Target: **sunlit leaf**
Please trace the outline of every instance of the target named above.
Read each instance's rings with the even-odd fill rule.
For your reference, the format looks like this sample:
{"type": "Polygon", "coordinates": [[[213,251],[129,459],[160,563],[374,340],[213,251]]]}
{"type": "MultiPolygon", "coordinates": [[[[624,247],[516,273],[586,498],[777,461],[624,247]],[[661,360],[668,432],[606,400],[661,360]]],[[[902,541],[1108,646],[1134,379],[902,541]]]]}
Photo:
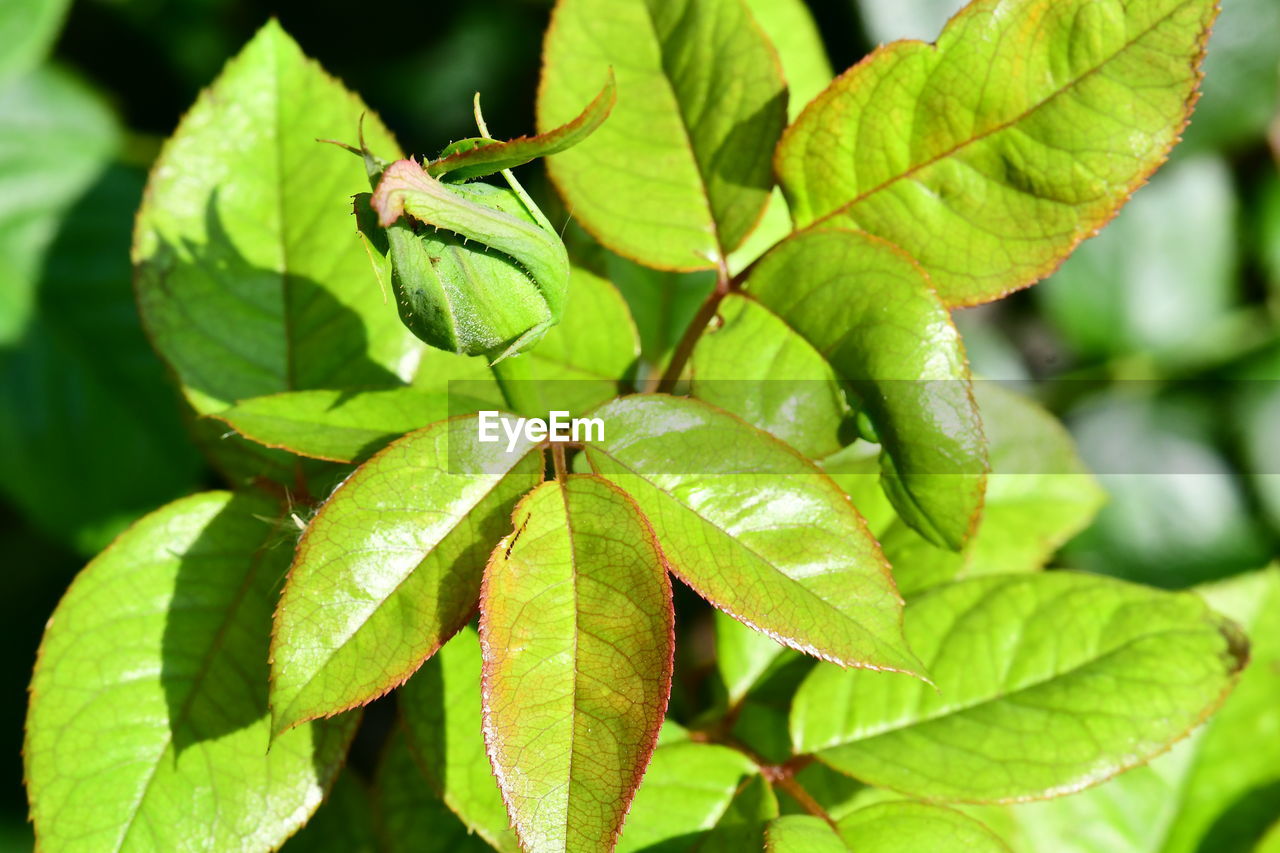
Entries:
{"type": "Polygon", "coordinates": [[[332,495],[306,529],[280,599],[272,645],[272,706],[277,732],[298,723],[366,703],[405,681],[431,654],[469,620],[477,604],[483,567],[492,547],[504,533],[514,501],[542,478],[542,454],[525,443],[508,455],[501,444],[478,443],[474,416],[432,425],[403,437],[367,462],[332,495]]]}
{"type": "Polygon", "coordinates": [[[259,499],[212,491],[178,501],[141,520],[82,572],[49,621],[33,681],[24,755],[34,823],[43,850],[180,850],[198,838],[211,849],[270,849],[280,844],[316,809],[341,762],[357,717],[307,725],[273,739],[267,703],[267,656],[272,607],[290,553],[271,519],[279,511],[259,499]]]}
{"type": "Polygon", "coordinates": [[[976,0],[953,18],[935,45],[906,41],[882,47],[831,85],[785,133],[777,155],[778,176],[798,225],[838,225],[863,229],[903,248],[925,266],[944,301],[951,305],[983,303],[1044,277],[1081,241],[1100,228],[1163,161],[1185,124],[1199,79],[1198,68],[1217,6],[1213,0],[976,0]],[[1000,85],[974,85],[986,79],[1000,85]]]}
{"type": "Polygon", "coordinates": [[[586,452],[595,470],[622,486],[636,501],[652,525],[672,572],[719,608],[795,649],[846,665],[920,673],[919,665],[900,637],[901,602],[878,546],[844,495],[815,466],[776,439],[702,402],[658,395],[634,395],[595,410],[606,426],[605,440],[587,444],[586,452]]]}
{"type": "Polygon", "coordinates": [[[986,452],[979,416],[972,397],[963,346],[948,313],[913,260],[879,240],[846,230],[818,229],[790,237],[758,263],[747,282],[747,293],[783,320],[830,362],[838,378],[852,387],[882,446],[883,484],[900,517],[932,542],[958,550],[977,524],[985,482],[986,452]]]}
{"type": "Polygon", "coordinates": [[[1195,595],[1165,593],[1090,575],[1054,572],[980,578],[940,587],[907,606],[906,636],[926,664],[937,688],[906,677],[847,670],[820,664],[801,687],[792,709],[791,730],[794,746],[861,780],[920,797],[975,802],[1004,802],[1064,794],[1095,784],[1153,757],[1200,723],[1227,694],[1247,657],[1247,644],[1234,626],[1214,614],[1195,595]]]}
{"type": "Polygon", "coordinates": [[[840,834],[853,850],[863,853],[892,853],[903,850],[927,850],[936,853],[1008,853],[1009,848],[983,824],[955,810],[941,806],[909,801],[899,801],[878,804],[859,809],[839,821],[840,834]]]}
{"type": "Polygon", "coordinates": [[[481,675],[483,662],[476,630],[466,627],[440,649],[397,693],[409,745],[429,781],[451,811],[473,831],[504,853],[516,853],[519,848],[486,753],[482,727],[481,675]]]}
{"type": "MultiPolygon", "coordinates": [[[[133,251],[140,309],[155,345],[179,377],[188,397],[200,412],[216,411],[237,400],[294,390],[395,385],[412,376],[420,346],[384,300],[351,216],[351,195],[369,189],[362,162],[316,138],[351,138],[366,107],[306,57],[274,20],[261,30],[190,110],[156,162],[138,218],[133,251]]],[[[395,155],[396,145],[374,116],[366,116],[363,132],[376,153],[395,155]]]]}
{"type": "Polygon", "coordinates": [[[548,170],[581,224],[612,250],[650,266],[681,270],[715,268],[755,226],[773,186],[770,155],[786,118],[786,94],[778,56],[741,0],[621,0],[560,0],[545,41],[543,74],[538,101],[538,126],[544,130],[569,120],[598,88],[610,67],[617,76],[617,103],[609,119],[587,141],[548,160],[548,170]]]}
{"type": "Polygon", "coordinates": [[[624,493],[595,475],[573,475],[563,482],[547,482],[521,500],[513,515],[514,531],[498,545],[485,572],[480,625],[484,664],[483,688],[485,741],[513,825],[525,851],[610,851],[653,751],[669,695],[674,638],[671,592],[663,558],[640,511],[624,493]]]}

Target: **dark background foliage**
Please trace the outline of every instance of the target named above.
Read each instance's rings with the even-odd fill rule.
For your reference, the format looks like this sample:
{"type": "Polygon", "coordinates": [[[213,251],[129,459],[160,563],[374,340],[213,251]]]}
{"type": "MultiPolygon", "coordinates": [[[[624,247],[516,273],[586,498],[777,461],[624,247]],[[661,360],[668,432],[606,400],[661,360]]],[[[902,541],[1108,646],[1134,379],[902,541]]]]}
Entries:
{"type": "MultiPolygon", "coordinates": [[[[541,40],[551,6],[543,0],[470,0],[461,4],[398,0],[373,4],[296,0],[76,0],[53,50],[53,61],[106,101],[123,129],[115,158],[52,224],[52,238],[42,241],[0,218],[0,236],[34,256],[34,309],[0,345],[0,553],[5,575],[0,611],[7,646],[0,673],[0,849],[31,849],[19,754],[26,687],[44,622],[77,569],[131,520],[175,497],[221,483],[196,452],[176,393],[141,332],[132,299],[127,245],[147,166],[196,94],[269,16],[275,15],[302,46],[378,110],[409,151],[432,154],[451,139],[471,135],[470,96],[480,90],[494,134],[512,136],[531,131],[541,40]]],[[[1046,285],[959,317],[975,368],[986,377],[1056,379],[1040,390],[1072,428],[1113,497],[1097,524],[1068,548],[1059,562],[1177,588],[1261,566],[1276,553],[1280,532],[1280,456],[1271,446],[1280,429],[1280,180],[1266,130],[1280,137],[1274,118],[1280,65],[1280,0],[1230,0],[1211,48],[1209,92],[1173,165],[1119,219],[1110,235],[1092,243],[1046,285]]],[[[866,53],[894,13],[931,34],[957,1],[810,0],[834,67],[843,70],[866,53]]],[[[696,642],[682,644],[683,683],[695,684],[708,663],[696,642]]]]}

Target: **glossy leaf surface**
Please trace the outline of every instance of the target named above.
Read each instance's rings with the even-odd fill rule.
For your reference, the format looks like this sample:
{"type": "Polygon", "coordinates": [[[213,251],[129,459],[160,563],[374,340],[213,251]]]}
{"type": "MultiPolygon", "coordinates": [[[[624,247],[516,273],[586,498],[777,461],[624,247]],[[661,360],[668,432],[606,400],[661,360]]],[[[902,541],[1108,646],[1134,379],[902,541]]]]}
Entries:
{"type": "Polygon", "coordinates": [[[83,571],[61,602],[47,629],[33,683],[24,754],[35,825],[43,850],[176,850],[199,838],[213,850],[268,849],[281,844],[314,811],[341,764],[356,718],[312,724],[273,739],[267,705],[267,650],[272,608],[289,549],[272,547],[279,535],[270,519],[277,510],[259,499],[212,491],[178,501],[142,519],[83,571]]]}
{"type": "Polygon", "coordinates": [[[835,81],[786,132],[777,155],[778,174],[798,225],[820,222],[864,229],[905,249],[928,270],[944,301],[952,305],[983,303],[1044,277],[1084,239],[1109,220],[1128,197],[1162,163],[1187,120],[1199,79],[1198,68],[1217,6],[1212,0],[1065,0],[977,0],[952,19],[935,45],[905,41],[882,47],[835,81]],[[1001,85],[974,85],[987,79],[1001,85]]]}
{"type": "Polygon", "coordinates": [[[595,470],[622,486],[636,501],[654,529],[672,572],[720,609],[795,649],[846,665],[921,673],[919,665],[900,637],[901,602],[878,546],[844,495],[816,467],[776,439],[705,403],[660,395],[635,395],[606,405],[594,413],[606,423],[606,441],[589,443],[585,450],[595,470]]]}
{"type": "Polygon", "coordinates": [[[450,413],[450,401],[447,395],[405,388],[359,391],[320,390],[289,392],[244,400],[217,414],[218,419],[224,421],[242,435],[264,445],[315,458],[349,463],[367,456],[394,438],[434,422],[447,419],[450,413]]]}
{"type": "Polygon", "coordinates": [[[767,828],[765,849],[766,853],[846,853],[850,848],[845,845],[840,836],[832,826],[820,818],[809,815],[790,815],[776,819],[767,828]]]}
{"type": "Polygon", "coordinates": [[[497,546],[485,574],[480,632],[484,661],[483,693],[485,742],[516,833],[525,851],[610,851],[653,751],[669,695],[674,642],[671,591],[662,556],[642,515],[627,495],[595,475],[573,475],[563,482],[547,482],[521,500],[513,515],[514,531],[497,546]]]}
{"type": "Polygon", "coordinates": [[[1222,701],[1247,657],[1247,645],[1236,628],[1209,611],[1195,595],[1163,593],[1090,575],[1055,572],[974,579],[939,588],[907,606],[906,636],[928,666],[937,689],[910,679],[818,666],[802,686],[793,705],[791,729],[794,746],[863,781],[921,797],[978,802],[1002,802],[1065,794],[1097,783],[1153,757],[1200,723],[1222,701]]]}
{"type": "Polygon", "coordinates": [[[986,452],[979,415],[972,397],[963,346],[948,313],[914,262],[880,240],[845,230],[822,229],[801,233],[783,242],[757,264],[747,284],[747,293],[780,317],[830,362],[838,378],[853,387],[882,444],[883,485],[900,516],[936,545],[959,549],[977,524],[985,484],[986,452]]]}
{"type": "MultiPolygon", "coordinates": [[[[276,22],[270,22],[253,39],[192,108],[157,160],[137,222],[133,252],[140,309],[154,344],[178,376],[189,399],[201,413],[218,410],[235,401],[284,391],[396,385],[411,374],[420,346],[384,301],[352,222],[350,197],[369,187],[361,161],[316,138],[347,138],[367,108],[307,58],[276,22]]],[[[391,156],[397,146],[375,117],[365,119],[364,134],[376,152],[391,156]]]]}
{"type": "Polygon", "coordinates": [[[504,455],[503,445],[478,443],[474,416],[434,424],[403,437],[367,462],[331,496],[305,531],[279,601],[272,646],[272,706],[277,730],[365,703],[403,682],[471,617],[478,600],[483,567],[495,542],[502,536],[515,501],[542,478],[542,454],[525,444],[504,455]]]}
{"type": "Polygon", "coordinates": [[[683,270],[713,268],[754,228],[772,188],[771,153],[786,118],[786,92],[777,55],[741,0],[560,0],[545,41],[543,75],[538,98],[538,126],[544,130],[569,120],[590,98],[611,66],[617,78],[617,103],[609,119],[588,140],[548,161],[549,172],[581,223],[608,248],[652,267],[683,270]]]}

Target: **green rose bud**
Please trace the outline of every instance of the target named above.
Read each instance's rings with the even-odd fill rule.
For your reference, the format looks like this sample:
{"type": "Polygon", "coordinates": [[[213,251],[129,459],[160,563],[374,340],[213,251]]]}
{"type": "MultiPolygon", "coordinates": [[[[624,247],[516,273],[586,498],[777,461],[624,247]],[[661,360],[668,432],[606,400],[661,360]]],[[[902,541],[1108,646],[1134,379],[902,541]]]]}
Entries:
{"type": "Polygon", "coordinates": [[[390,260],[392,288],[402,322],[418,337],[433,347],[464,355],[484,355],[495,363],[530,348],[560,319],[567,296],[569,261],[560,235],[510,173],[511,167],[563,150],[587,137],[607,116],[615,99],[612,73],[603,90],[577,119],[544,134],[507,141],[490,140],[477,102],[476,118],[483,137],[454,142],[435,160],[423,166],[410,158],[386,165],[362,146],[358,151],[364,158],[375,192],[356,201],[361,233],[390,260]],[[507,186],[464,181],[500,172],[507,186]]]}

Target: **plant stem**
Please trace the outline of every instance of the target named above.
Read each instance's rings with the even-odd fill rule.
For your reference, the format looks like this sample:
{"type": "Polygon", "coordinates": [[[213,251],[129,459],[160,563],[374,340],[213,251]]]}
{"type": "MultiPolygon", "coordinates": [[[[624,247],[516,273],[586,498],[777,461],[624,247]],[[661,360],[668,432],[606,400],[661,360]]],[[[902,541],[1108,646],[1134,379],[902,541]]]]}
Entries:
{"type": "Polygon", "coordinates": [[[806,812],[820,818],[833,828],[838,830],[836,823],[825,810],[794,777],[788,774],[771,780],[778,788],[784,791],[797,801],[806,812]]]}
{"type": "Polygon", "coordinates": [[[568,470],[566,459],[565,446],[561,443],[553,443],[551,446],[553,462],[557,481],[563,485],[566,481],[568,476],[568,470]]]}
{"type": "Polygon", "coordinates": [[[717,267],[717,279],[715,288],[703,303],[685,331],[663,373],[654,390],[663,393],[670,393],[679,381],[686,365],[700,337],[715,316],[721,302],[727,294],[733,290],[738,280],[731,278],[722,259],[717,267]]]}

